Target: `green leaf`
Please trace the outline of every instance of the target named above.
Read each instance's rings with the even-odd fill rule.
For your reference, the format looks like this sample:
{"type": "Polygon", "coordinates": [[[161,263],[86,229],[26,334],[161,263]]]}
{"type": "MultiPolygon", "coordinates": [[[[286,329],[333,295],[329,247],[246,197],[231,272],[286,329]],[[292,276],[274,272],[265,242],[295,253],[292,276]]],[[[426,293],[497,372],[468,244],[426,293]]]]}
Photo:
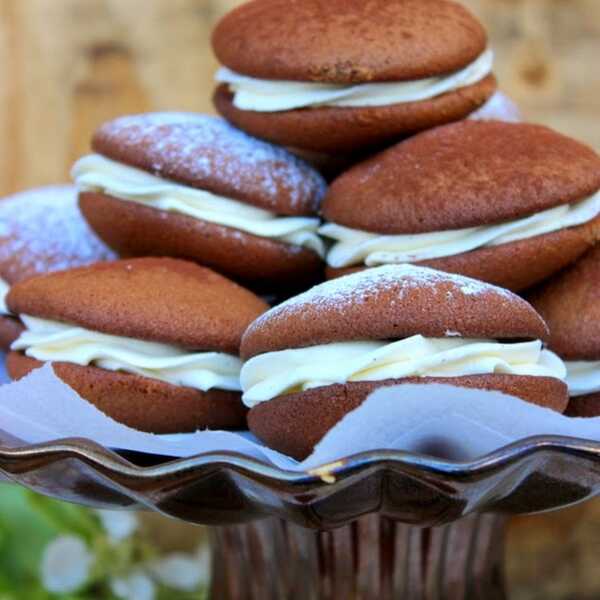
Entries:
{"type": "Polygon", "coordinates": [[[10,591],[17,589],[26,589],[38,580],[38,568],[44,546],[55,536],[55,531],[31,509],[27,501],[27,493],[21,488],[15,486],[3,484],[0,488],[0,538],[2,542],[0,546],[0,571],[6,581],[4,588],[10,591]]]}
{"type": "Polygon", "coordinates": [[[58,533],[72,534],[77,535],[83,538],[89,543],[102,533],[102,528],[98,520],[89,510],[82,507],[52,499],[42,496],[27,490],[27,500],[31,508],[51,527],[58,533]]]}

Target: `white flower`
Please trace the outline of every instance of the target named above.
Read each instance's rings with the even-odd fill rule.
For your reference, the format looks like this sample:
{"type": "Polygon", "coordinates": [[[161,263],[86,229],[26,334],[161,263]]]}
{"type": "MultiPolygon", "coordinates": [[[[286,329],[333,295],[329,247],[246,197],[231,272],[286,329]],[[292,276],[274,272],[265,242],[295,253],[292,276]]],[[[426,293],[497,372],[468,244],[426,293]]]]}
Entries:
{"type": "Polygon", "coordinates": [[[97,510],[100,520],[110,539],[114,542],[122,541],[132,535],[137,529],[139,525],[138,517],[135,513],[126,511],[97,510]]]}
{"type": "Polygon", "coordinates": [[[207,584],[210,583],[212,562],[212,554],[209,545],[205,544],[201,544],[198,548],[195,555],[199,565],[199,571],[202,576],[203,583],[207,584]]]}
{"type": "Polygon", "coordinates": [[[46,546],[42,557],[41,570],[42,582],[47,591],[55,593],[69,593],[77,591],[85,584],[89,577],[94,558],[81,538],[73,536],[59,536],[46,546]]]}
{"type": "Polygon", "coordinates": [[[162,558],[154,562],[150,567],[154,575],[159,582],[165,586],[182,591],[194,591],[202,584],[207,584],[209,577],[208,567],[210,563],[210,556],[207,561],[204,557],[181,553],[173,553],[162,558]]]}
{"type": "Polygon", "coordinates": [[[136,571],[126,577],[116,578],[111,581],[111,591],[116,597],[122,600],[154,600],[156,593],[155,585],[151,578],[142,571],[136,571]]]}

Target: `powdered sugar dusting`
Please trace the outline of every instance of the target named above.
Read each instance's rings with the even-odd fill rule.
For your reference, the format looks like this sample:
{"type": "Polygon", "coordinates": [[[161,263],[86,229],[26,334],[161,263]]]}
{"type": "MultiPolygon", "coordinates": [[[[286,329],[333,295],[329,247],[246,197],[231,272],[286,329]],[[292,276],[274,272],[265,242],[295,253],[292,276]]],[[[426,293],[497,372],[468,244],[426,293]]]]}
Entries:
{"type": "Polygon", "coordinates": [[[282,196],[289,198],[291,208],[306,207],[316,211],[325,193],[326,185],[320,174],[302,160],[285,150],[252,137],[232,126],[222,118],[199,114],[180,112],[164,112],[122,117],[108,123],[100,128],[98,135],[110,139],[121,147],[132,152],[144,150],[148,156],[152,155],[152,167],[154,174],[181,172],[189,173],[191,179],[221,178],[233,189],[244,190],[250,186],[259,187],[262,197],[274,206],[282,196]]]}
{"type": "Polygon", "coordinates": [[[80,266],[103,260],[114,260],[117,256],[101,242],[91,230],[81,215],[77,203],[77,191],[74,186],[56,185],[25,191],[0,200],[0,276],[12,283],[33,275],[80,266]]]}
{"type": "Polygon", "coordinates": [[[274,319],[286,318],[292,314],[301,313],[306,305],[320,305],[324,308],[334,308],[343,310],[344,306],[360,304],[366,301],[373,292],[393,288],[399,300],[410,290],[428,288],[434,289],[441,284],[451,284],[454,289],[445,289],[448,300],[452,300],[455,294],[466,296],[480,296],[486,294],[500,295],[508,301],[520,301],[519,297],[507,290],[471,278],[407,264],[389,265],[368,269],[322,283],[303,293],[275,307],[260,317],[251,328],[260,327],[261,322],[274,319]]]}

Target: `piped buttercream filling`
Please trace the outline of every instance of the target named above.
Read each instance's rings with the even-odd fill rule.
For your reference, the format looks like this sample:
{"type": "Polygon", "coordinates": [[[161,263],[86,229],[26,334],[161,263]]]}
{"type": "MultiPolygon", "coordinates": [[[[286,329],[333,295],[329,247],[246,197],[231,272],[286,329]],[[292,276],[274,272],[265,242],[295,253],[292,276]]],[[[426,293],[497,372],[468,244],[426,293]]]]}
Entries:
{"type": "Polygon", "coordinates": [[[488,76],[492,72],[494,56],[492,50],[488,49],[473,62],[461,70],[447,75],[411,81],[383,82],[346,85],[259,79],[242,75],[224,67],[219,70],[215,77],[217,82],[227,84],[234,95],[233,103],[239,109],[260,112],[277,112],[303,108],[323,106],[338,107],[365,107],[382,106],[427,100],[476,83],[488,76]]]}
{"type": "Polygon", "coordinates": [[[553,232],[558,230],[576,226],[590,221],[600,214],[600,191],[595,194],[574,204],[560,206],[520,219],[499,224],[456,230],[416,234],[385,235],[352,229],[333,223],[325,223],[318,231],[324,236],[335,241],[327,255],[327,262],[331,267],[340,268],[361,264],[376,266],[387,264],[408,263],[460,254],[485,247],[496,246],[553,232]]]}
{"type": "Polygon", "coordinates": [[[495,341],[458,338],[429,338],[416,335],[409,338],[393,342],[385,341],[363,341],[336,343],[260,354],[246,362],[241,370],[241,380],[244,402],[249,408],[282,395],[330,385],[361,381],[376,381],[414,377],[454,377],[487,374],[503,374],[565,378],[566,370],[561,358],[543,348],[540,340],[520,343],[503,343],[495,341]]]}
{"type": "Polygon", "coordinates": [[[566,382],[568,386],[570,395],[574,397],[600,392],[600,361],[565,361],[567,372],[566,382]]]}
{"type": "Polygon", "coordinates": [[[0,278],[0,315],[9,315],[11,314],[6,304],[6,297],[10,289],[10,287],[4,279],[0,278]]]}
{"type": "Polygon", "coordinates": [[[320,222],[318,218],[308,217],[289,217],[279,216],[269,211],[209,192],[162,179],[143,170],[128,166],[96,154],[82,157],[72,168],[72,176],[81,191],[100,192],[124,200],[137,203],[157,209],[182,214],[201,220],[246,232],[256,236],[267,238],[289,244],[309,248],[324,257],[325,250],[323,242],[316,232],[320,222]]]}
{"type": "Polygon", "coordinates": [[[163,381],[175,385],[207,391],[214,388],[235,391],[241,391],[239,376],[242,363],[238,357],[229,354],[216,352],[191,352],[175,346],[100,333],[73,325],[21,314],[21,319],[27,328],[11,346],[12,350],[22,351],[28,356],[41,361],[68,362],[84,366],[91,365],[112,371],[121,371],[163,381]]]}

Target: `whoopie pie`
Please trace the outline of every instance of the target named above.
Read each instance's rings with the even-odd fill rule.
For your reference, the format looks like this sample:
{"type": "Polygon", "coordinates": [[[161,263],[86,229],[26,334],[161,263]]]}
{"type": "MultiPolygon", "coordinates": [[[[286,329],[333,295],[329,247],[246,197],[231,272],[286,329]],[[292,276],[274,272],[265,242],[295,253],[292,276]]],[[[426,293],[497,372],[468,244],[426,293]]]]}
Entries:
{"type": "Polygon", "coordinates": [[[260,317],[249,328],[242,339],[241,354],[245,362],[241,374],[244,402],[250,409],[248,420],[251,431],[269,446],[299,459],[306,457],[328,430],[346,414],[360,405],[371,392],[382,387],[406,383],[445,383],[463,387],[500,391],[557,411],[564,411],[568,401],[564,364],[557,356],[542,347],[549,330],[543,320],[526,301],[503,289],[468,278],[411,265],[389,265],[356,273],[326,282],[272,309],[260,317]]]}
{"type": "Polygon", "coordinates": [[[0,349],[6,350],[23,329],[19,319],[10,313],[4,299],[12,285],[29,277],[44,273],[116,258],[115,254],[96,237],[80,214],[77,204],[77,189],[68,185],[54,185],[25,191],[0,199],[0,349]]]}
{"type": "Polygon", "coordinates": [[[600,416],[600,247],[596,247],[568,269],[558,274],[536,290],[529,296],[529,300],[546,320],[550,328],[549,347],[565,361],[567,372],[566,380],[571,398],[567,412],[571,416],[591,417],[600,416]]]}
{"type": "Polygon", "coordinates": [[[319,222],[316,214],[325,191],[325,181],[313,168],[285,150],[255,139],[234,128],[221,118],[191,113],[152,113],[119,118],[100,127],[92,139],[93,154],[84,157],[75,164],[72,174],[80,192],[80,207],[89,224],[106,243],[124,256],[167,256],[193,260],[235,279],[259,287],[311,281],[321,272],[323,244],[316,232],[319,222]]]}
{"type": "Polygon", "coordinates": [[[217,74],[218,87],[214,97],[216,109],[230,121],[251,134],[286,146],[334,154],[352,154],[370,147],[381,147],[415,132],[464,118],[484,103],[495,92],[496,82],[492,73],[493,53],[487,46],[487,34],[477,19],[462,6],[450,0],[254,0],[233,10],[219,22],[213,34],[213,46],[216,56],[224,66],[217,74]]]}
{"type": "Polygon", "coordinates": [[[37,277],[14,285],[7,298],[9,309],[20,316],[26,329],[14,343],[7,359],[7,370],[12,379],[18,379],[45,362],[52,362],[57,376],[90,402],[114,419],[136,429],[157,433],[187,432],[205,428],[220,429],[244,427],[246,411],[240,399],[240,370],[239,347],[242,335],[247,326],[267,308],[266,304],[252,293],[211,270],[187,261],[165,258],[142,258],[104,263],[37,277]]]}
{"type": "Polygon", "coordinates": [[[367,267],[399,263],[415,263],[476,278],[516,291],[530,287],[570,264],[593,246],[600,237],[600,158],[595,151],[580,143],[540,125],[491,121],[463,121],[421,133],[354,167],[336,179],[330,187],[322,209],[326,223],[319,231],[334,242],[327,255],[328,277],[334,277],[367,267]]]}

